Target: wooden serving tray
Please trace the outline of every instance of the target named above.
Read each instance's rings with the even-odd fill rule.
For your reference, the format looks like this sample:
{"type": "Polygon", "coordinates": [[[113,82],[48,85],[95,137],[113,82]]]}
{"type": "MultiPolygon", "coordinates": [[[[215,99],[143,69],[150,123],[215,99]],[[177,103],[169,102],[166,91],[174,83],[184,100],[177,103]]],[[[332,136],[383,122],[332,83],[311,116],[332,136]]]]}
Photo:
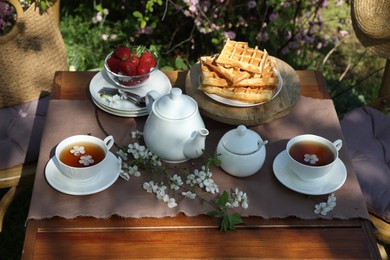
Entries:
{"type": "Polygon", "coordinates": [[[238,125],[242,124],[248,126],[252,126],[270,122],[288,114],[299,98],[300,94],[300,81],[298,76],[293,68],[282,60],[275,58],[278,72],[279,71],[283,80],[283,85],[279,94],[270,101],[256,106],[248,107],[235,107],[223,104],[216,101],[207,96],[204,92],[199,90],[200,64],[198,63],[191,68],[187,76],[185,85],[186,93],[187,94],[196,100],[199,106],[200,113],[205,116],[220,122],[232,125],[238,125]]]}

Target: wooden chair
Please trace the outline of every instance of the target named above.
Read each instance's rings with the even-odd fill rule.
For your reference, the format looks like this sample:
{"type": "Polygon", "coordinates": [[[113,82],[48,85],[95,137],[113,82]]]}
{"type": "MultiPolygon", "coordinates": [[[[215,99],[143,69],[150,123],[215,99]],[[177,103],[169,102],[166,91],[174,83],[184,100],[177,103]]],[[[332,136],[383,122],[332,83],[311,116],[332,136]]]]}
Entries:
{"type": "Polygon", "coordinates": [[[6,213],[8,208],[16,195],[17,191],[17,187],[22,187],[26,185],[31,185],[33,181],[36,167],[36,163],[28,163],[30,164],[20,165],[8,169],[0,170],[0,189],[10,188],[3,196],[0,201],[0,232],[2,232],[3,223],[4,217],[6,213]]]}
{"type": "MultiPolygon", "coordinates": [[[[38,95],[32,99],[26,99],[19,103],[6,104],[10,98],[7,84],[2,78],[1,80],[0,125],[1,132],[0,143],[1,159],[0,168],[0,189],[6,190],[0,201],[0,233],[3,228],[3,220],[8,208],[15,197],[19,189],[32,184],[34,179],[37,158],[39,153],[39,146],[43,128],[48,102],[51,96],[39,97],[38,95]],[[13,151],[14,146],[17,146],[13,151]]],[[[66,70],[66,50],[59,32],[59,0],[56,0],[51,8],[54,20],[52,28],[57,36],[56,40],[57,46],[53,45],[53,53],[58,59],[52,67],[52,70],[48,69],[45,75],[45,81],[38,78],[34,78],[34,82],[39,82],[50,90],[51,86],[50,81],[54,75],[55,70],[66,70]]],[[[5,37],[0,43],[0,47],[6,50],[17,45],[12,40],[16,37],[20,36],[19,40],[28,33],[26,29],[5,37]]],[[[21,20],[18,20],[18,24],[23,24],[34,19],[27,19],[24,14],[19,2],[17,1],[9,1],[16,9],[21,20]]],[[[19,78],[7,78],[8,82],[13,82],[22,77],[19,74],[19,78]]],[[[11,65],[4,70],[12,70],[11,65]]],[[[15,70],[21,70],[22,68],[15,66],[15,70]]],[[[8,76],[13,73],[2,72],[8,76]]],[[[21,97],[17,93],[16,98],[21,97]]],[[[12,90],[11,94],[17,92],[12,90]]],[[[37,75],[38,73],[28,73],[37,75]]],[[[24,80],[28,82],[29,78],[24,80]]]]}

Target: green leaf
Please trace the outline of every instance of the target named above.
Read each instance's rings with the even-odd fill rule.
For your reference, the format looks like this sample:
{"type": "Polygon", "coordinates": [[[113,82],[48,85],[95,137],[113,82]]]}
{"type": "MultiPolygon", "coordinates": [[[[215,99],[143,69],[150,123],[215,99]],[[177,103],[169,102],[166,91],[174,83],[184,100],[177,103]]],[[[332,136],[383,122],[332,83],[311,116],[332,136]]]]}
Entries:
{"type": "Polygon", "coordinates": [[[229,229],[232,230],[236,230],[236,225],[244,223],[241,217],[236,213],[231,214],[227,215],[229,220],[229,229]]]}
{"type": "Polygon", "coordinates": [[[101,4],[97,4],[99,5],[96,5],[95,10],[96,8],[96,11],[104,13],[103,12],[103,8],[101,4]]]}
{"type": "Polygon", "coordinates": [[[185,63],[183,59],[181,57],[177,57],[175,60],[175,67],[180,70],[187,70],[188,68],[188,67],[185,63]]]}
{"type": "Polygon", "coordinates": [[[225,190],[221,196],[220,194],[220,197],[218,199],[218,204],[221,206],[225,206],[228,201],[229,196],[227,192],[225,190]]]}
{"type": "Polygon", "coordinates": [[[225,215],[222,220],[220,228],[220,231],[227,232],[229,229],[229,220],[227,216],[225,215]]]}
{"type": "Polygon", "coordinates": [[[213,217],[217,217],[219,215],[218,211],[210,211],[206,214],[209,216],[213,217]]]}
{"type": "Polygon", "coordinates": [[[235,231],[236,229],[236,225],[244,223],[239,214],[233,213],[234,214],[230,214],[224,215],[222,220],[220,230],[224,232],[231,231],[235,231]]]}
{"type": "Polygon", "coordinates": [[[142,13],[138,11],[134,11],[133,14],[134,17],[139,18],[137,19],[143,18],[143,14],[142,13]]]}

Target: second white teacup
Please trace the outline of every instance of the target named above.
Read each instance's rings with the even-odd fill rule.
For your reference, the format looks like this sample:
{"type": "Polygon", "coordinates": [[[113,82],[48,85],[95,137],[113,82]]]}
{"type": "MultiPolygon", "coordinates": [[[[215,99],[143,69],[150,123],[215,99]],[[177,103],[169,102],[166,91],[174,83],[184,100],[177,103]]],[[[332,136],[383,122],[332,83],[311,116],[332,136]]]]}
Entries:
{"type": "Polygon", "coordinates": [[[65,139],[58,144],[55,150],[55,155],[62,174],[63,174],[73,180],[81,182],[89,181],[97,176],[104,166],[109,150],[115,142],[113,136],[107,136],[104,140],[90,135],[75,135],[65,139]]]}
{"type": "Polygon", "coordinates": [[[320,136],[309,134],[300,135],[293,138],[288,141],[286,149],[288,156],[288,166],[301,180],[310,182],[319,180],[331,172],[331,171],[334,166],[339,155],[339,151],[342,146],[342,141],[339,139],[333,142],[320,136]]]}

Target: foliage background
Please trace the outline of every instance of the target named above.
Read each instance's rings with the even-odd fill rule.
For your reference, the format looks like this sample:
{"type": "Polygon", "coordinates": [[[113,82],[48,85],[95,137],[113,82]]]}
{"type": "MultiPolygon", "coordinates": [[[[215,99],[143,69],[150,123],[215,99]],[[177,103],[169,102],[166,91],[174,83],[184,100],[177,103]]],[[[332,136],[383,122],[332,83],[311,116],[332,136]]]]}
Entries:
{"type": "Polygon", "coordinates": [[[252,1],[218,0],[213,1],[203,0],[156,0],[128,1],[122,0],[97,2],[96,0],[87,0],[82,3],[68,0],[61,0],[61,21],[60,28],[68,50],[69,66],[71,70],[102,70],[105,56],[115,46],[125,42],[135,44],[152,45],[160,52],[162,69],[189,69],[200,56],[212,54],[220,51],[226,38],[249,42],[250,46],[257,46],[261,49],[266,48],[270,54],[283,60],[296,69],[306,69],[321,70],[326,78],[330,94],[340,116],[354,108],[373,101],[377,97],[382,76],[385,60],[371,55],[363,48],[356,38],[352,28],[350,16],[350,0],[308,0],[290,1],[286,0],[252,1]]]}

